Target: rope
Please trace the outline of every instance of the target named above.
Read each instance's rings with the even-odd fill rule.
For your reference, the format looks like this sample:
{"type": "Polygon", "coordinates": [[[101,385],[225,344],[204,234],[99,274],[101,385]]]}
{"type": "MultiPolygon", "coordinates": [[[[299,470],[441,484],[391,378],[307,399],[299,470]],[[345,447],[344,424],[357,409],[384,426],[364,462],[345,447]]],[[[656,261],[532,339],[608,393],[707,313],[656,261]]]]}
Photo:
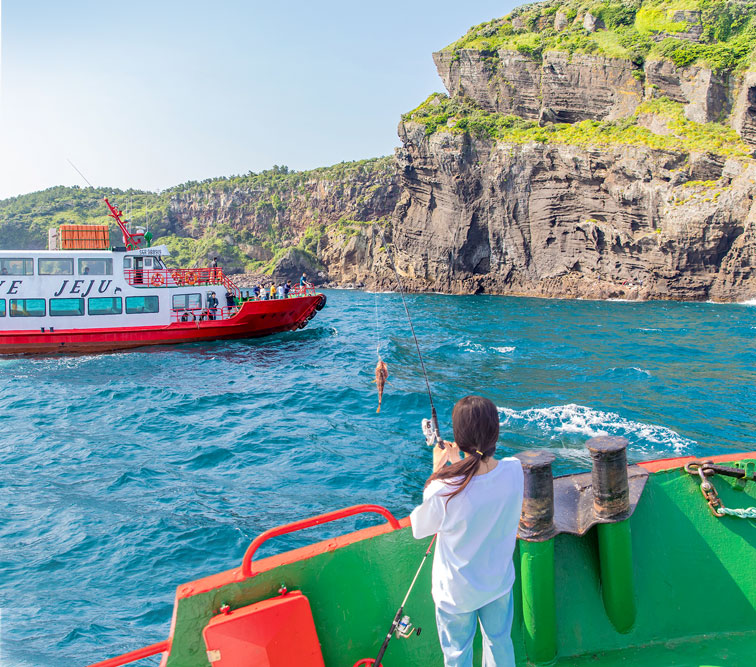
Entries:
{"type": "Polygon", "coordinates": [[[742,508],[733,508],[733,509],[722,506],[718,508],[718,513],[744,519],[756,519],[756,507],[742,508]]]}

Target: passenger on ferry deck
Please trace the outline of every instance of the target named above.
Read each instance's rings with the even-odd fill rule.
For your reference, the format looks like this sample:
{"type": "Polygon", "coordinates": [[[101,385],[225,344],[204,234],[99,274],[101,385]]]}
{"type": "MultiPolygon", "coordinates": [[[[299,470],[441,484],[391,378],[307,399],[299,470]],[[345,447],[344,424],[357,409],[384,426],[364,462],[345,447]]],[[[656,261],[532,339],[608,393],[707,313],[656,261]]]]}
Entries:
{"type": "Polygon", "coordinates": [[[219,302],[214,292],[210,292],[207,300],[207,304],[209,312],[209,319],[214,320],[216,319],[219,302]]]}
{"type": "Polygon", "coordinates": [[[301,288],[306,288],[308,284],[306,279],[306,275],[303,271],[299,284],[301,288]]]}
{"type": "Polygon", "coordinates": [[[227,307],[230,310],[235,307],[236,303],[235,297],[233,293],[229,291],[227,291],[225,295],[227,307]]]}
{"type": "Polygon", "coordinates": [[[276,297],[276,291],[275,284],[273,281],[270,286],[270,292],[269,290],[270,298],[271,299],[275,299],[276,297]]]}
{"type": "Polygon", "coordinates": [[[255,285],[253,289],[253,293],[255,298],[260,298],[261,288],[259,283],[255,284],[255,285]]]}
{"type": "Polygon", "coordinates": [[[282,281],[278,286],[277,291],[277,299],[281,299],[285,298],[285,294],[284,285],[282,281]]]}
{"type": "Polygon", "coordinates": [[[289,280],[285,283],[284,288],[284,294],[285,298],[289,298],[289,294],[292,288],[292,282],[293,281],[289,280]]]}
{"type": "Polygon", "coordinates": [[[494,459],[499,433],[499,416],[496,406],[488,399],[478,396],[466,396],[455,405],[452,418],[455,443],[442,442],[434,448],[433,473],[426,482],[422,503],[410,515],[413,536],[419,539],[438,534],[433,563],[431,592],[435,604],[437,628],[446,667],[472,667],[474,636],[480,622],[483,641],[483,666],[514,667],[515,660],[511,634],[513,615],[512,589],[515,577],[513,557],[523,497],[523,475],[520,461],[515,458],[494,459]]]}

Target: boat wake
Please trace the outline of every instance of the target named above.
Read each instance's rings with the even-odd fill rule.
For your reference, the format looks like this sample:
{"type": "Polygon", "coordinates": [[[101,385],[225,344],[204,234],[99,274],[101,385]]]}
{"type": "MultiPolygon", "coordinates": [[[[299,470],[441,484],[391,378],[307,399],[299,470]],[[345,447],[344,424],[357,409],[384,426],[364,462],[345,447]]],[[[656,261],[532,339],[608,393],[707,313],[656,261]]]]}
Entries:
{"type": "Polygon", "coordinates": [[[642,451],[646,453],[659,451],[669,454],[670,450],[677,454],[682,454],[697,443],[666,427],[627,419],[613,412],[607,412],[575,404],[568,404],[543,408],[534,408],[518,411],[505,407],[500,407],[499,411],[502,418],[501,426],[512,430],[532,432],[536,431],[552,440],[564,439],[564,436],[577,435],[591,437],[610,435],[626,437],[629,441],[631,450],[642,451]]]}

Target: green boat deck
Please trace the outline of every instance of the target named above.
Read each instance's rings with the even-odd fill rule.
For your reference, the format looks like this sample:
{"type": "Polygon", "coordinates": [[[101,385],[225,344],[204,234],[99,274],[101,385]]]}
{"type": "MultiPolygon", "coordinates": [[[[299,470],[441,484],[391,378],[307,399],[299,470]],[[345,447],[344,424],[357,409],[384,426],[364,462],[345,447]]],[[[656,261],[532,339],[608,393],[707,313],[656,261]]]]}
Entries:
{"type": "MultiPolygon", "coordinates": [[[[555,539],[556,638],[557,658],[549,664],[578,666],[589,665],[706,666],[754,664],[756,651],[756,521],[712,515],[700,491],[698,479],[679,468],[652,472],[630,522],[636,615],[634,626],[624,635],[614,628],[604,609],[599,571],[599,554],[596,526],[580,537],[560,533],[555,539]]],[[[409,529],[391,530],[387,525],[380,535],[368,530],[354,535],[351,543],[334,548],[333,540],[283,557],[290,562],[266,570],[278,557],[255,563],[263,572],[241,581],[239,569],[179,587],[172,645],[165,667],[209,667],[201,631],[224,603],[234,609],[275,596],[282,582],[291,590],[301,590],[309,599],[326,666],[350,667],[361,658],[374,658],[430,540],[414,541],[409,529]]],[[[404,610],[423,634],[406,639],[393,639],[382,662],[386,667],[442,665],[430,592],[431,569],[427,563],[404,610]]],[[[717,475],[713,481],[726,507],[742,508],[756,505],[756,482],[744,482],[717,475]]],[[[524,639],[518,548],[515,553],[518,575],[514,590],[515,619],[512,633],[518,665],[529,665],[524,639]]]]}

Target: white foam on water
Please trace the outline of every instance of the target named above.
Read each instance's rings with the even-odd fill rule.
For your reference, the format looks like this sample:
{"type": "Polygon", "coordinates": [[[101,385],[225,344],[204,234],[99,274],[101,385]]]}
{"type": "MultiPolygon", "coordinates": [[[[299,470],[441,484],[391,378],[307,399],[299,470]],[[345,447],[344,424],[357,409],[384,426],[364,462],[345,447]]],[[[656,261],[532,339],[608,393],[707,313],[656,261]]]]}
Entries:
{"type": "Polygon", "coordinates": [[[697,443],[684,437],[667,427],[629,420],[615,413],[596,410],[589,407],[573,404],[542,408],[535,408],[519,411],[504,407],[498,409],[502,419],[501,425],[509,427],[530,428],[535,427],[553,440],[565,434],[572,434],[592,437],[609,435],[627,437],[631,443],[631,448],[645,449],[644,445],[649,445],[655,450],[659,448],[681,454],[697,443]]]}
{"type": "Polygon", "coordinates": [[[752,300],[748,300],[741,302],[737,302],[737,305],[756,306],[756,299],[750,299],[752,300]]]}
{"type": "Polygon", "coordinates": [[[457,344],[457,347],[461,349],[466,352],[479,353],[486,353],[487,351],[486,347],[478,343],[474,343],[468,339],[457,344]]]}
{"type": "Polygon", "coordinates": [[[624,371],[633,371],[650,377],[653,374],[648,370],[633,366],[628,368],[614,367],[609,368],[609,372],[624,371]]]}
{"type": "Polygon", "coordinates": [[[516,348],[513,346],[495,346],[487,347],[481,344],[472,342],[471,340],[465,340],[457,343],[457,347],[465,352],[480,354],[485,354],[491,351],[501,354],[507,354],[513,352],[516,348]]]}
{"type": "Polygon", "coordinates": [[[661,332],[662,330],[663,329],[655,328],[640,328],[637,330],[642,331],[657,332],[661,332]]]}

